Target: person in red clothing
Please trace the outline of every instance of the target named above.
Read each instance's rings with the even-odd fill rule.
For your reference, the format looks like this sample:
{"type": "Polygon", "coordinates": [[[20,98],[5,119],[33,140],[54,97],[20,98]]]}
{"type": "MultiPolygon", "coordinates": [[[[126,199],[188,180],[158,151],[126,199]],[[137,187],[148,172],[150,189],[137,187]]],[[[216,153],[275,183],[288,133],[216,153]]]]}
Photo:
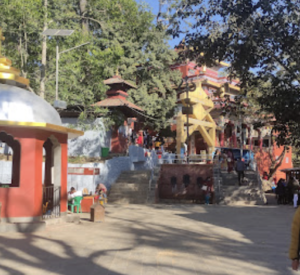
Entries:
{"type": "Polygon", "coordinates": [[[137,139],[137,143],[139,147],[143,147],[144,144],[143,139],[143,131],[141,131],[143,130],[139,131],[139,135],[137,139]]]}
{"type": "Polygon", "coordinates": [[[266,171],[263,173],[263,178],[264,180],[268,180],[268,175],[266,171]]]}

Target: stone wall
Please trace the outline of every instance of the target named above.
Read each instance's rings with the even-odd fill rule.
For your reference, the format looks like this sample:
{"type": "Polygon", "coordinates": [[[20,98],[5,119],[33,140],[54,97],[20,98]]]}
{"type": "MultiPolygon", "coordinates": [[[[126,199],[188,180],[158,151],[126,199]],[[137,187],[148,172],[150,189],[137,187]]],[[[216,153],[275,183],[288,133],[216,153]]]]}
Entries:
{"type": "Polygon", "coordinates": [[[213,164],[164,164],[161,165],[160,176],[158,182],[157,189],[157,193],[158,199],[185,200],[203,201],[204,197],[204,191],[202,190],[202,186],[210,183],[213,184],[213,164]],[[186,188],[183,182],[183,175],[190,175],[190,183],[186,188]],[[171,180],[172,176],[176,178],[177,184],[172,186],[171,180]],[[197,179],[201,177],[202,179],[202,185],[197,185],[197,179]],[[204,180],[210,177],[210,182],[204,180]]]}

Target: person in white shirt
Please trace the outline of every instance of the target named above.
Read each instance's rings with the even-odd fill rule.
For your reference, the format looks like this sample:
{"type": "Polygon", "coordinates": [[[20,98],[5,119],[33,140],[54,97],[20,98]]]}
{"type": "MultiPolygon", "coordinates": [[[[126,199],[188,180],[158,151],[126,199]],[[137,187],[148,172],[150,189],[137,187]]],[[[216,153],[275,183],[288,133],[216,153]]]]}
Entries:
{"type": "Polygon", "coordinates": [[[70,191],[68,193],[68,199],[69,201],[74,199],[76,197],[81,197],[83,196],[82,191],[75,191],[77,190],[73,187],[71,187],[70,191]]]}

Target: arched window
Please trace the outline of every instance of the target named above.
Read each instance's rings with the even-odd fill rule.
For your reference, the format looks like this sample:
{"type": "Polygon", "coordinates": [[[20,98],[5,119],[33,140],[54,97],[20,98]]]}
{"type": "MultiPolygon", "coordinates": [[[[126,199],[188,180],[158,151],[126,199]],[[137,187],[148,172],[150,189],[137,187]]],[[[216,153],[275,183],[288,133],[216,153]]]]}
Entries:
{"type": "Polygon", "coordinates": [[[0,185],[1,187],[5,186],[10,187],[19,187],[20,179],[20,158],[21,148],[20,143],[11,136],[4,132],[0,132],[0,185]]]}

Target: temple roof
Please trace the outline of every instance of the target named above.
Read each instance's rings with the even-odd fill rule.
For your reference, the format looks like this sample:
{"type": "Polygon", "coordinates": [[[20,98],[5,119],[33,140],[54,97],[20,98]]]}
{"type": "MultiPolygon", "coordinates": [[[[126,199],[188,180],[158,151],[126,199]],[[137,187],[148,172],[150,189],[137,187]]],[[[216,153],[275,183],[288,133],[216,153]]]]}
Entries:
{"type": "Polygon", "coordinates": [[[126,100],[125,98],[121,97],[109,97],[111,98],[107,98],[94,104],[94,106],[105,107],[113,107],[124,106],[130,108],[137,109],[135,110],[143,111],[143,109],[132,103],[126,100]]]}
{"type": "Polygon", "coordinates": [[[116,75],[104,81],[104,84],[107,85],[111,86],[115,84],[124,84],[128,86],[128,88],[132,88],[136,89],[137,87],[129,82],[122,79],[119,75],[116,75]]]}
{"type": "Polygon", "coordinates": [[[111,97],[103,100],[94,104],[94,106],[103,107],[105,107],[109,109],[115,109],[120,111],[127,117],[135,117],[139,116],[139,113],[137,112],[143,112],[143,109],[142,109],[136,105],[128,101],[123,97],[111,97]]]}

